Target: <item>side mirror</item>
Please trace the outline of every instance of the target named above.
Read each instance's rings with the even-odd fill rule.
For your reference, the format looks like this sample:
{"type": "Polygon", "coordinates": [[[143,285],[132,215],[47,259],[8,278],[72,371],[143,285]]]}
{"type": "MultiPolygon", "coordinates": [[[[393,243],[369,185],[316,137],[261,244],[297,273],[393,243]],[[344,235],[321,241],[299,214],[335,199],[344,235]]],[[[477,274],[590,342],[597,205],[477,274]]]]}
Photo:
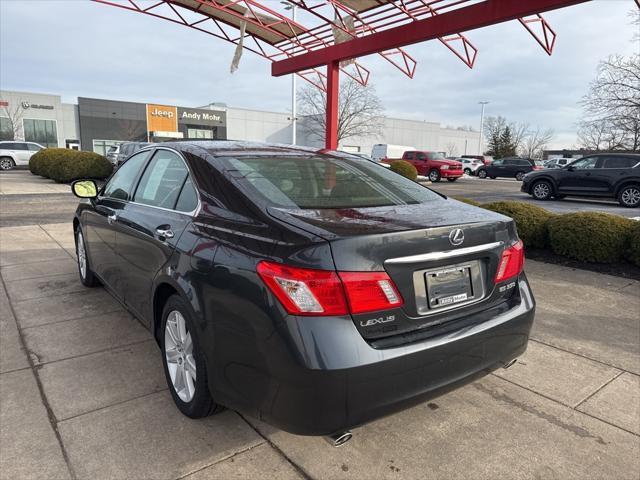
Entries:
{"type": "Polygon", "coordinates": [[[98,189],[95,181],[91,180],[77,180],[72,183],[71,187],[73,194],[80,198],[97,198],[98,189]]]}

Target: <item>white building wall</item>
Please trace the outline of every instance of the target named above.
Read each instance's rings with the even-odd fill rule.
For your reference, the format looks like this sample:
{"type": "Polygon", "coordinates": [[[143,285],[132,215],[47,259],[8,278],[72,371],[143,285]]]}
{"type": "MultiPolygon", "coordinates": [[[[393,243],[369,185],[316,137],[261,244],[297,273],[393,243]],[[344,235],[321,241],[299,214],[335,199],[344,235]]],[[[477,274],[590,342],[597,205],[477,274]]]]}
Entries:
{"type": "Polygon", "coordinates": [[[290,144],[292,140],[291,127],[291,122],[288,114],[282,113],[227,107],[227,138],[234,140],[257,141],[290,144]]]}

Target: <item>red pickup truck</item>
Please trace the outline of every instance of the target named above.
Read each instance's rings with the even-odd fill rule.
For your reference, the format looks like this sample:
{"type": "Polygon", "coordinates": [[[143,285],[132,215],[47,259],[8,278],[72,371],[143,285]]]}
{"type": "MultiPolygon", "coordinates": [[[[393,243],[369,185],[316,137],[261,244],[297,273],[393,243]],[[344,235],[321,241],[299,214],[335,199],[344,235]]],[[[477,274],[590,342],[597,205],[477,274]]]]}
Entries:
{"type": "Polygon", "coordinates": [[[413,164],[417,170],[419,175],[427,176],[433,182],[438,182],[445,177],[448,181],[452,182],[463,176],[463,172],[462,163],[454,160],[449,160],[444,157],[442,153],[431,151],[405,151],[401,159],[413,164]]]}

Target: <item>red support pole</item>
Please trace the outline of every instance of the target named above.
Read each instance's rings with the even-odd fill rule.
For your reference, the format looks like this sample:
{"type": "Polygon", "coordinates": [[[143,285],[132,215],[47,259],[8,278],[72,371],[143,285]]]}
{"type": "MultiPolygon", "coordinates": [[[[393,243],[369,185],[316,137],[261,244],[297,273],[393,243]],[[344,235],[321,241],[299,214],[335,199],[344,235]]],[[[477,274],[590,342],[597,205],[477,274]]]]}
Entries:
{"type": "Polygon", "coordinates": [[[337,136],[338,130],[338,115],[339,93],[339,62],[334,61],[327,64],[327,89],[326,122],[325,149],[330,150],[337,150],[338,146],[338,140],[337,136]]]}

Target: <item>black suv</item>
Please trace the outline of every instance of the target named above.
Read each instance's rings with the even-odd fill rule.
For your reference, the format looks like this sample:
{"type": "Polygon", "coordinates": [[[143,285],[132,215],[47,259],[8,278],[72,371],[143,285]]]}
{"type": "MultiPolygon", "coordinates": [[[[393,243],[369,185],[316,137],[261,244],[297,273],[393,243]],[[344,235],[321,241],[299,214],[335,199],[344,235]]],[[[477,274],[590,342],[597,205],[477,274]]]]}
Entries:
{"type": "Polygon", "coordinates": [[[548,200],[553,197],[560,199],[568,195],[616,198],[622,206],[632,208],[640,206],[640,154],[600,154],[582,158],[561,169],[547,169],[526,175],[522,183],[521,191],[529,194],[539,200],[548,200]]]}
{"type": "Polygon", "coordinates": [[[516,178],[517,180],[521,181],[526,174],[534,170],[542,169],[542,167],[536,165],[534,161],[530,159],[513,157],[515,158],[506,158],[495,160],[489,165],[481,167],[477,170],[477,176],[480,178],[484,178],[488,177],[493,179],[500,177],[516,178]]]}

